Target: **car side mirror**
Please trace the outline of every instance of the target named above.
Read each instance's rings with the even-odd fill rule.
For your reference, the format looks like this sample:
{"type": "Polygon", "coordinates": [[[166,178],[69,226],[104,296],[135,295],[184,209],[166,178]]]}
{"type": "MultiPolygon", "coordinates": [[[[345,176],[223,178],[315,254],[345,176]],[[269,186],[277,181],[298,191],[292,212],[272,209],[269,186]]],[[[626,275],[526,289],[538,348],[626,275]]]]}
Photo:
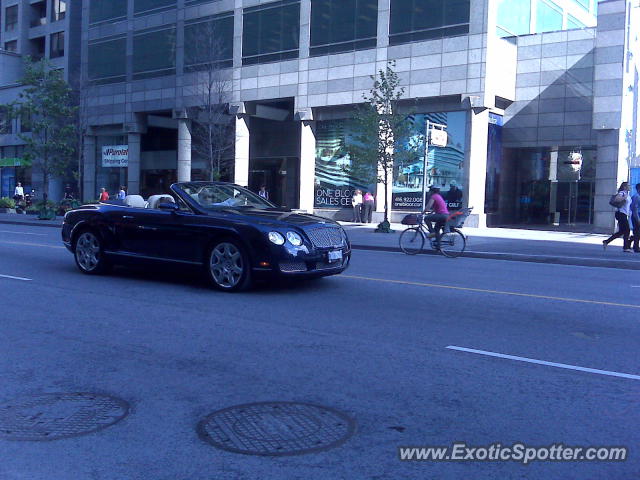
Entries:
{"type": "Polygon", "coordinates": [[[164,203],[160,203],[158,206],[159,209],[173,212],[177,212],[179,210],[179,206],[175,203],[170,202],[166,202],[164,203]]]}

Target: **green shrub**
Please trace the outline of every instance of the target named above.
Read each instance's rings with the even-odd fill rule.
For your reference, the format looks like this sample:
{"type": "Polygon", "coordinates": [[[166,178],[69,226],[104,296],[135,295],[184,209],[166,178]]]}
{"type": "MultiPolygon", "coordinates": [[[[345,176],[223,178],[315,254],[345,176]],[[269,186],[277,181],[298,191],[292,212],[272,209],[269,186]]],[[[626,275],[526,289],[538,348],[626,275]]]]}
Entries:
{"type": "Polygon", "coordinates": [[[11,209],[15,208],[15,201],[12,199],[8,197],[3,197],[1,198],[0,199],[0,208],[11,208],[11,209]]]}

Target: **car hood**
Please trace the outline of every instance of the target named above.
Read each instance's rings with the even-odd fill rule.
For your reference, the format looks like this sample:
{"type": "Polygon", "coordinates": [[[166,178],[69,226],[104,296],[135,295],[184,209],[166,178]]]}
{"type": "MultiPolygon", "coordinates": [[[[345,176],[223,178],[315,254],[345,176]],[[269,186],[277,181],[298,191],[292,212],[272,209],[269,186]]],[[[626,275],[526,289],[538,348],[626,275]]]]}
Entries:
{"type": "Polygon", "coordinates": [[[228,208],[221,211],[213,212],[208,212],[209,215],[215,216],[219,212],[236,217],[239,220],[245,220],[255,222],[267,226],[290,226],[305,227],[321,223],[333,225],[339,225],[336,221],[310,214],[293,212],[289,210],[279,209],[268,209],[244,208],[228,208]]]}

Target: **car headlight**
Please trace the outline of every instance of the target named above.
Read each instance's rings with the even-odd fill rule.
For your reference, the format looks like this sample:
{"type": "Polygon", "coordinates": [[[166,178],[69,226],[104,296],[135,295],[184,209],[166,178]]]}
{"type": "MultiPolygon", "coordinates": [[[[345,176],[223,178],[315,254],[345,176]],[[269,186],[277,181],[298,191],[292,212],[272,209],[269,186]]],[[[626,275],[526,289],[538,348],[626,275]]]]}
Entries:
{"type": "Polygon", "coordinates": [[[288,240],[291,244],[295,246],[299,246],[302,245],[303,241],[301,236],[295,232],[291,231],[288,231],[286,235],[288,240]]]}
{"type": "Polygon", "coordinates": [[[268,233],[268,240],[277,245],[282,245],[285,243],[285,239],[283,235],[278,232],[272,231],[268,233]]]}

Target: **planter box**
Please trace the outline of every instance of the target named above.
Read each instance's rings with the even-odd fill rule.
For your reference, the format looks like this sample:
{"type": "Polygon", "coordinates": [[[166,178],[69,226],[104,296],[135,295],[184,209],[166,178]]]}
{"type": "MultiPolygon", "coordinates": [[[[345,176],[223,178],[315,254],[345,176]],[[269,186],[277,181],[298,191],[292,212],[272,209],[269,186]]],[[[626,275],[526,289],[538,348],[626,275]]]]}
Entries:
{"type": "Polygon", "coordinates": [[[17,211],[13,208],[1,208],[0,206],[0,213],[4,213],[15,214],[16,212],[17,211]]]}

